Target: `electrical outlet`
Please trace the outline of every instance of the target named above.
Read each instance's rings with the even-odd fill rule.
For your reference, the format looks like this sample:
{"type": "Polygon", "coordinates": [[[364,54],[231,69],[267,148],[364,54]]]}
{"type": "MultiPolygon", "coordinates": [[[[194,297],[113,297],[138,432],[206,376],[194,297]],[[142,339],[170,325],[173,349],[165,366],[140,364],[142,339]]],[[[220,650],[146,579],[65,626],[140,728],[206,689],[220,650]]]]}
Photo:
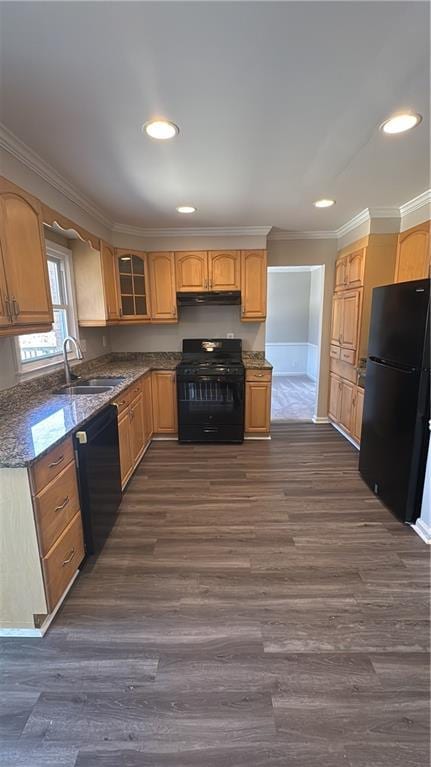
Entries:
{"type": "Polygon", "coordinates": [[[106,335],[103,335],[102,338],[102,346],[105,347],[107,346],[107,339],[106,335]]]}
{"type": "Polygon", "coordinates": [[[233,339],[234,337],[234,333],[232,332],[228,332],[226,336],[228,340],[229,339],[233,339]]]}
{"type": "Polygon", "coordinates": [[[85,353],[87,350],[87,342],[85,339],[81,339],[83,340],[80,340],[80,345],[83,353],[85,353]]]}

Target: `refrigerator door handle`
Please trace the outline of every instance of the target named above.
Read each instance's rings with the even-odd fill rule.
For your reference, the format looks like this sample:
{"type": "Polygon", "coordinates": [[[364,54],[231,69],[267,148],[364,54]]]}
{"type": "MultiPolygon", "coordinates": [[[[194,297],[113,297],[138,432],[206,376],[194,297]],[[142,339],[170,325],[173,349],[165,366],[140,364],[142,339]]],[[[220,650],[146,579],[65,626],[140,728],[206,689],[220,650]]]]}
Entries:
{"type": "Polygon", "coordinates": [[[398,363],[394,363],[371,355],[368,359],[374,364],[402,371],[408,373],[416,373],[418,370],[418,368],[406,366],[402,365],[398,363]]]}

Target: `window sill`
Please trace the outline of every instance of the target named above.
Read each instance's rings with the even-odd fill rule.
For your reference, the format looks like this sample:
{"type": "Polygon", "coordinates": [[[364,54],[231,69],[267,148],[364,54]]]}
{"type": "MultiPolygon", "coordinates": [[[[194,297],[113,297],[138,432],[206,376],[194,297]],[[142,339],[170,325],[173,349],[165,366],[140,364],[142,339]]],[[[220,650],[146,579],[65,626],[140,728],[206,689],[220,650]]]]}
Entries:
{"type": "MultiPolygon", "coordinates": [[[[45,375],[59,371],[63,369],[64,365],[63,359],[59,360],[58,358],[42,365],[38,365],[35,362],[33,367],[26,369],[20,368],[16,374],[16,380],[19,382],[41,377],[45,375]]],[[[77,362],[76,356],[69,357],[69,363],[73,366],[73,362],[77,362]]]]}

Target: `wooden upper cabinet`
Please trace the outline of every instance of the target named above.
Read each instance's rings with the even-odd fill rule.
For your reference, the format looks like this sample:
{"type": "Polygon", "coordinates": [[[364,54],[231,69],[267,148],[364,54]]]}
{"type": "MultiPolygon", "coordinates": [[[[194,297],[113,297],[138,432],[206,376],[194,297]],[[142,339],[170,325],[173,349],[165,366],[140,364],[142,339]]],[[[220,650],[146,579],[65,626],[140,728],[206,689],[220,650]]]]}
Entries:
{"type": "Polygon", "coordinates": [[[395,282],[403,282],[427,278],[430,273],[430,222],[428,221],[399,234],[398,241],[395,282]]]}
{"type": "Polygon", "coordinates": [[[346,286],[346,258],[342,257],[337,260],[335,266],[335,291],[344,290],[346,286]]]}
{"type": "Polygon", "coordinates": [[[118,320],[119,316],[119,302],[117,296],[115,261],[115,255],[114,250],[108,243],[101,241],[101,254],[102,272],[107,320],[118,320]]]}
{"type": "Polygon", "coordinates": [[[341,341],[341,346],[350,349],[356,350],[358,345],[359,318],[361,294],[360,290],[353,290],[343,294],[341,341]]]}
{"type": "MultiPolygon", "coordinates": [[[[12,324],[21,333],[21,327],[29,326],[29,333],[35,327],[49,328],[53,321],[53,317],[49,283],[40,202],[5,179],[0,178],[0,240],[4,271],[0,278],[1,282],[5,282],[2,287],[3,292],[7,286],[7,293],[3,298],[3,305],[10,301],[12,324]]],[[[3,306],[2,313],[7,313],[7,306],[3,306]]]]}
{"type": "Polygon", "coordinates": [[[341,345],[342,323],[343,300],[342,296],[334,295],[332,302],[332,311],[331,334],[331,344],[341,345]]]}
{"type": "Polygon", "coordinates": [[[365,249],[362,248],[352,253],[347,257],[346,268],[346,286],[348,289],[362,286],[363,284],[365,260],[365,249]]]}
{"type": "Polygon", "coordinates": [[[11,326],[12,320],[12,316],[10,310],[10,306],[3,260],[0,247],[0,328],[11,326]]]}
{"type": "Polygon", "coordinates": [[[249,250],[245,251],[241,251],[241,298],[242,302],[241,315],[241,319],[247,321],[263,321],[266,317],[267,295],[267,255],[265,250],[249,250]]]}
{"type": "Polygon", "coordinates": [[[208,257],[209,289],[213,291],[238,291],[241,287],[240,279],[241,265],[239,251],[231,250],[233,251],[209,251],[208,257]]]}
{"type": "Polygon", "coordinates": [[[153,252],[148,254],[150,277],[150,290],[151,320],[155,322],[177,322],[177,310],[175,284],[175,261],[173,252],[153,252]]]}
{"type": "Polygon", "coordinates": [[[178,292],[201,292],[207,290],[209,286],[208,273],[208,255],[206,251],[197,251],[193,252],[175,252],[176,279],[176,288],[178,292]]]}
{"type": "Polygon", "coordinates": [[[153,371],[152,376],[152,393],[153,415],[153,427],[155,433],[177,433],[177,408],[176,385],[176,376],[174,372],[170,371],[153,371]]]}
{"type": "Polygon", "coordinates": [[[116,255],[118,282],[118,289],[120,305],[120,314],[121,320],[128,321],[141,321],[150,319],[149,283],[149,274],[147,258],[147,254],[139,251],[132,251],[120,249],[116,249],[116,255]]]}

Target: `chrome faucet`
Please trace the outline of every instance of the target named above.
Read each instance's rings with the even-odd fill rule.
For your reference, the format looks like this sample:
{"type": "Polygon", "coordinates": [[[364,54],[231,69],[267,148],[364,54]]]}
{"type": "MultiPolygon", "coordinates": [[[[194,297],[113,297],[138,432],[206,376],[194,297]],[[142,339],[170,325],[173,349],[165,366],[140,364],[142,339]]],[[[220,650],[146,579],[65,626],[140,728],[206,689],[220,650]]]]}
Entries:
{"type": "Polygon", "coordinates": [[[69,342],[75,347],[76,356],[79,360],[83,360],[83,354],[79,342],[75,337],[71,336],[66,336],[63,342],[63,348],[64,368],[66,385],[70,385],[70,383],[79,377],[71,372],[70,368],[69,363],[67,355],[67,346],[69,342]]]}

